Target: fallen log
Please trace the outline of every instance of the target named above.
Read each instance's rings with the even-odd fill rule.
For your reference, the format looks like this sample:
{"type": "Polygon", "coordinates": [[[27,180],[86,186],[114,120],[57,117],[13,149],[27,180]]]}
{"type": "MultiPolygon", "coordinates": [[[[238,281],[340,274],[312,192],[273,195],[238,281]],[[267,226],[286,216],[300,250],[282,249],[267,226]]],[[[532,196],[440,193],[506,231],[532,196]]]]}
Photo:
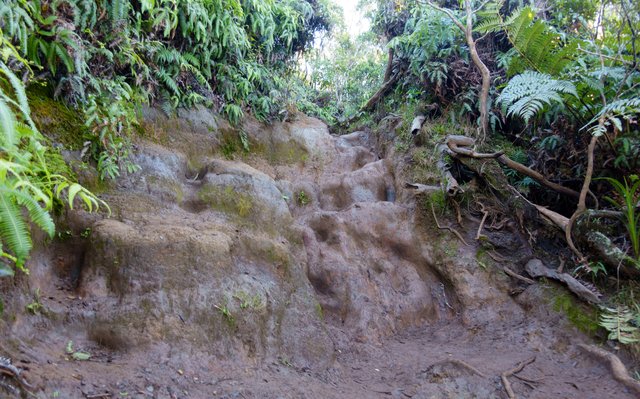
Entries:
{"type": "Polygon", "coordinates": [[[565,283],[570,291],[583,300],[596,304],[600,303],[600,299],[599,295],[591,291],[576,279],[566,273],[559,273],[555,270],[549,269],[538,259],[532,259],[526,264],[525,269],[530,276],[534,278],[545,277],[565,283]]]}
{"type": "Polygon", "coordinates": [[[375,106],[395,85],[402,75],[402,73],[396,73],[390,77],[387,81],[385,81],[378,91],[367,101],[363,107],[361,107],[360,112],[371,111],[375,106]]]}
{"type": "Polygon", "coordinates": [[[640,277],[640,270],[638,267],[638,261],[630,257],[613,243],[609,237],[599,231],[589,230],[584,235],[581,228],[579,232],[574,230],[574,234],[579,242],[584,242],[604,264],[626,276],[633,278],[640,277]]]}

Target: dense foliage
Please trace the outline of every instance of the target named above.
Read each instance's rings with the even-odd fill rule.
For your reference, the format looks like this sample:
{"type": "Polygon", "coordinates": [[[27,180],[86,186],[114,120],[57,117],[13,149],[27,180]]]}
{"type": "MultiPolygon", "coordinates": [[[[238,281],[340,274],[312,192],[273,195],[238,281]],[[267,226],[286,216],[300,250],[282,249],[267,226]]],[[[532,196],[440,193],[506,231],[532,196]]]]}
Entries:
{"type": "Polygon", "coordinates": [[[358,112],[361,104],[369,98],[383,81],[384,65],[385,54],[380,47],[377,37],[371,33],[354,38],[344,31],[340,31],[335,34],[330,41],[321,48],[308,56],[310,70],[309,83],[316,92],[314,100],[321,109],[318,114],[330,123],[341,121],[358,112]]]}
{"type": "Polygon", "coordinates": [[[117,177],[121,165],[132,171],[136,168],[127,161],[129,148],[128,136],[136,122],[136,104],[159,103],[168,113],[180,106],[203,104],[214,106],[233,123],[237,123],[247,110],[260,119],[268,119],[277,115],[289,100],[286,80],[295,62],[295,56],[311,46],[315,33],[329,29],[333,11],[324,0],[117,0],[105,1],[83,0],[26,1],[20,0],[1,0],[0,5],[0,28],[20,53],[36,70],[36,78],[51,83],[55,96],[82,109],[87,115],[87,123],[93,134],[93,152],[104,176],[117,177]]]}
{"type": "Polygon", "coordinates": [[[51,236],[55,231],[50,212],[55,204],[65,202],[72,207],[76,198],[81,199],[89,210],[106,205],[83,187],[69,180],[69,169],[40,133],[31,118],[25,85],[48,86],[50,94],[83,114],[88,134],[83,152],[94,159],[102,177],[118,178],[123,168],[132,173],[138,168],[129,159],[131,144],[130,136],[137,124],[140,104],[158,104],[169,114],[178,107],[188,107],[200,104],[215,108],[232,123],[238,123],[247,110],[260,120],[275,118],[302,95],[300,82],[293,90],[288,78],[295,78],[296,57],[311,46],[317,33],[329,30],[336,10],[325,0],[36,0],[1,0],[0,5],[0,127],[0,256],[0,276],[13,274],[12,264],[22,269],[31,247],[28,223],[33,223],[51,236]]]}
{"type": "Polygon", "coordinates": [[[50,213],[55,203],[66,202],[72,209],[76,198],[80,199],[90,212],[107,205],[86,189],[62,174],[66,168],[60,155],[47,145],[46,139],[39,133],[32,120],[26,94],[22,83],[6,64],[11,60],[15,62],[23,62],[11,44],[0,35],[1,60],[0,64],[0,277],[14,275],[14,266],[25,272],[24,264],[32,247],[31,235],[28,223],[34,224],[50,236],[54,236],[55,226],[50,213]]]}

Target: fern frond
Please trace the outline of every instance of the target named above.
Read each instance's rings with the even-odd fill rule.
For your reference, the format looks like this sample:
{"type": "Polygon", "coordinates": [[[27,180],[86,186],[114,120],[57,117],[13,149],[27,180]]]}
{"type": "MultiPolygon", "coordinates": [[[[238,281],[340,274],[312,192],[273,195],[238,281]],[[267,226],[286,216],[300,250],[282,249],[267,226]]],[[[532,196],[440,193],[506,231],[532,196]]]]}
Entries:
{"type": "Polygon", "coordinates": [[[17,100],[17,105],[21,111],[22,115],[29,125],[33,130],[37,130],[33,122],[30,117],[30,110],[27,97],[26,92],[22,83],[8,67],[2,62],[0,62],[0,69],[5,75],[8,79],[13,89],[17,100]]]}
{"type": "Polygon", "coordinates": [[[614,125],[620,132],[622,129],[621,118],[630,121],[637,120],[640,115],[640,98],[635,97],[633,98],[621,99],[608,104],[601,109],[592,120],[587,123],[582,129],[592,126],[590,132],[594,135],[600,135],[604,134],[609,126],[614,125]],[[599,121],[604,119],[604,123],[600,124],[599,121]]]}
{"type": "Polygon", "coordinates": [[[0,187],[0,193],[3,195],[13,195],[17,203],[27,209],[31,221],[39,227],[51,237],[53,237],[55,230],[55,224],[49,212],[45,209],[31,196],[15,189],[11,194],[6,187],[0,187]]]}
{"type": "Polygon", "coordinates": [[[0,98],[0,128],[2,129],[0,132],[0,149],[6,149],[14,146],[17,141],[15,127],[15,119],[13,114],[10,109],[4,101],[0,98]]]}
{"type": "Polygon", "coordinates": [[[510,70],[509,74],[519,73],[524,69],[534,69],[540,72],[555,75],[563,69],[575,54],[575,44],[571,41],[565,43],[557,33],[543,20],[535,20],[535,12],[529,7],[525,7],[514,12],[503,24],[505,30],[510,41],[525,62],[512,64],[514,68],[510,70]]]}
{"type": "Polygon", "coordinates": [[[13,252],[17,260],[16,265],[21,268],[29,253],[32,247],[32,243],[27,226],[21,215],[20,209],[14,201],[14,198],[11,192],[0,195],[0,238],[7,246],[9,250],[13,252]]]}
{"type": "Polygon", "coordinates": [[[603,308],[604,312],[601,314],[599,324],[609,332],[608,338],[612,340],[616,340],[623,344],[628,344],[640,342],[640,328],[632,324],[637,315],[628,308],[629,307],[621,306],[616,308],[603,308]]]}
{"type": "Polygon", "coordinates": [[[474,27],[474,31],[483,34],[501,31],[504,27],[502,19],[498,16],[483,21],[474,27]]]}
{"type": "Polygon", "coordinates": [[[524,119],[526,123],[542,109],[545,105],[553,102],[564,103],[561,94],[569,94],[577,97],[576,89],[574,85],[567,81],[553,79],[551,76],[537,72],[527,71],[512,78],[497,99],[496,102],[502,106],[504,112],[509,116],[516,116],[524,119]]]}

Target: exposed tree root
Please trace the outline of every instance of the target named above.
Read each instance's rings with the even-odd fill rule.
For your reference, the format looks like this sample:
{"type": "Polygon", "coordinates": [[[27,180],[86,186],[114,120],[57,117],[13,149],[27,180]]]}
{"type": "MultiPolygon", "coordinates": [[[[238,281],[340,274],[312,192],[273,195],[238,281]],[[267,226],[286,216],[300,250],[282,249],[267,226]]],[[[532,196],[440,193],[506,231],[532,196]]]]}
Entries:
{"type": "Polygon", "coordinates": [[[588,148],[588,158],[587,169],[581,192],[580,192],[578,205],[575,211],[569,220],[569,222],[565,230],[565,234],[568,245],[577,257],[579,262],[582,263],[586,262],[584,255],[578,250],[573,241],[572,234],[572,229],[574,224],[578,217],[582,215],[586,210],[586,197],[588,193],[593,173],[594,163],[594,153],[597,142],[599,136],[595,135],[591,139],[588,148]]]}
{"type": "Polygon", "coordinates": [[[458,238],[464,245],[469,246],[469,245],[464,239],[458,231],[448,226],[441,226],[436,216],[433,204],[429,204],[431,205],[432,216],[433,215],[437,227],[442,230],[447,230],[449,231],[458,237],[458,238]]]}
{"type": "Polygon", "coordinates": [[[532,379],[518,375],[519,374],[514,374],[513,376],[518,379],[522,381],[527,382],[532,384],[536,384],[542,382],[544,379],[544,377],[539,379],[532,379]]]}
{"type": "Polygon", "coordinates": [[[440,186],[422,185],[424,184],[405,182],[405,188],[410,188],[414,190],[414,194],[419,194],[423,193],[430,194],[442,190],[440,186]]]}
{"type": "Polygon", "coordinates": [[[535,281],[520,275],[514,272],[507,267],[505,265],[502,269],[507,275],[531,285],[535,284],[535,281]]]}
{"type": "Polygon", "coordinates": [[[495,261],[499,263],[508,261],[507,260],[507,259],[496,253],[491,251],[487,251],[487,255],[489,256],[495,261]]]}
{"type": "Polygon", "coordinates": [[[489,212],[487,211],[482,203],[479,203],[481,208],[481,212],[484,213],[477,231],[475,239],[478,240],[481,238],[481,233],[486,220],[489,214],[489,212]]]}
{"type": "Polygon", "coordinates": [[[552,182],[538,172],[512,160],[501,152],[489,153],[490,154],[477,153],[469,148],[475,144],[474,139],[464,136],[450,135],[446,137],[445,141],[449,149],[455,154],[478,159],[482,159],[491,158],[495,159],[500,163],[510,168],[535,180],[539,183],[549,188],[566,195],[576,198],[580,198],[580,193],[568,188],[552,182]]]}
{"type": "Polygon", "coordinates": [[[506,371],[501,374],[501,379],[504,387],[507,394],[510,399],[515,399],[516,397],[514,392],[508,379],[508,377],[513,375],[521,371],[528,365],[532,363],[536,360],[535,356],[531,358],[518,364],[517,366],[510,370],[506,371]]]}
{"type": "Polygon", "coordinates": [[[442,144],[438,146],[437,150],[440,154],[440,157],[437,162],[436,166],[443,176],[445,181],[445,191],[448,196],[454,196],[464,191],[460,188],[459,184],[450,171],[450,165],[447,163],[446,156],[450,154],[449,147],[448,149],[447,145],[442,144]]]}
{"type": "Polygon", "coordinates": [[[600,360],[608,362],[609,367],[615,380],[621,383],[630,390],[636,394],[640,395],[640,382],[637,381],[630,377],[626,368],[620,359],[615,355],[605,350],[593,345],[579,344],[578,346],[582,349],[595,357],[599,358],[600,360]]]}
{"type": "Polygon", "coordinates": [[[22,370],[12,364],[10,359],[2,357],[0,357],[0,374],[13,378],[19,384],[20,388],[26,392],[29,392],[35,388],[27,382],[21,375],[22,370]]]}
{"type": "MultiPolygon", "coordinates": [[[[471,148],[475,143],[474,139],[469,137],[456,135],[450,135],[445,138],[446,150],[459,161],[473,170],[498,192],[502,190],[500,186],[507,186],[517,197],[531,206],[552,226],[557,227],[564,235],[569,247],[581,263],[585,262],[585,257],[576,246],[576,242],[583,248],[590,248],[610,269],[619,270],[622,274],[634,278],[640,276],[640,272],[634,264],[633,260],[622,251],[609,239],[605,235],[588,225],[582,228],[583,220],[597,217],[608,218],[620,217],[620,212],[588,210],[586,206],[587,198],[590,194],[589,188],[593,172],[593,152],[597,144],[597,138],[592,138],[588,148],[589,158],[585,179],[580,193],[547,180],[543,175],[529,168],[510,159],[500,152],[487,154],[477,153],[471,148]],[[504,179],[498,178],[497,184],[492,184],[490,176],[484,170],[485,162],[479,166],[469,160],[474,159],[493,159],[504,165],[525,175],[558,192],[578,199],[577,209],[570,219],[565,216],[539,205],[530,202],[515,189],[507,184],[504,179]]],[[[476,239],[480,238],[481,231],[485,224],[481,222],[480,227],[476,235],[476,239]]],[[[561,274],[561,281],[564,281],[565,274],[561,274]]],[[[592,297],[587,296],[589,301],[593,301],[592,297]]],[[[578,294],[581,298],[586,299],[582,295],[578,294]]],[[[485,216],[485,209],[481,211],[485,216]]],[[[447,181],[452,181],[446,176],[447,181]]]]}

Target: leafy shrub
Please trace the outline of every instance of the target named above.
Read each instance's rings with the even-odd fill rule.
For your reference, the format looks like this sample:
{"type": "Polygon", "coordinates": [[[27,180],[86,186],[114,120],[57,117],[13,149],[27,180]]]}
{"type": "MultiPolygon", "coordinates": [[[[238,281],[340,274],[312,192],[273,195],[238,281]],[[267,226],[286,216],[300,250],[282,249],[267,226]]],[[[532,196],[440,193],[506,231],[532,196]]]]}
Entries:
{"type": "Polygon", "coordinates": [[[92,154],[98,163],[103,177],[117,177],[121,166],[129,170],[136,169],[128,160],[129,132],[137,119],[133,109],[136,103],[157,102],[167,113],[180,106],[189,107],[198,104],[214,106],[234,124],[238,124],[245,111],[251,109],[263,120],[277,117],[281,103],[268,101],[271,91],[279,89],[282,80],[278,78],[294,69],[294,57],[312,43],[316,32],[329,29],[331,24],[330,12],[326,1],[306,0],[165,0],[149,1],[115,0],[106,2],[94,0],[56,0],[52,2],[5,0],[0,6],[0,25],[6,42],[22,57],[39,69],[39,75],[54,85],[56,95],[84,109],[93,135],[92,154]]]}
{"type": "Polygon", "coordinates": [[[54,170],[50,170],[50,165],[46,160],[60,156],[48,147],[32,121],[25,91],[22,83],[5,64],[11,53],[10,47],[0,65],[0,152],[3,156],[0,160],[0,276],[10,276],[14,274],[12,264],[20,270],[27,272],[24,265],[32,248],[32,243],[28,224],[32,223],[52,237],[55,232],[55,225],[49,212],[56,200],[66,202],[72,209],[76,198],[80,198],[88,210],[96,210],[101,206],[108,207],[104,202],[80,185],[69,180],[54,170]]]}

